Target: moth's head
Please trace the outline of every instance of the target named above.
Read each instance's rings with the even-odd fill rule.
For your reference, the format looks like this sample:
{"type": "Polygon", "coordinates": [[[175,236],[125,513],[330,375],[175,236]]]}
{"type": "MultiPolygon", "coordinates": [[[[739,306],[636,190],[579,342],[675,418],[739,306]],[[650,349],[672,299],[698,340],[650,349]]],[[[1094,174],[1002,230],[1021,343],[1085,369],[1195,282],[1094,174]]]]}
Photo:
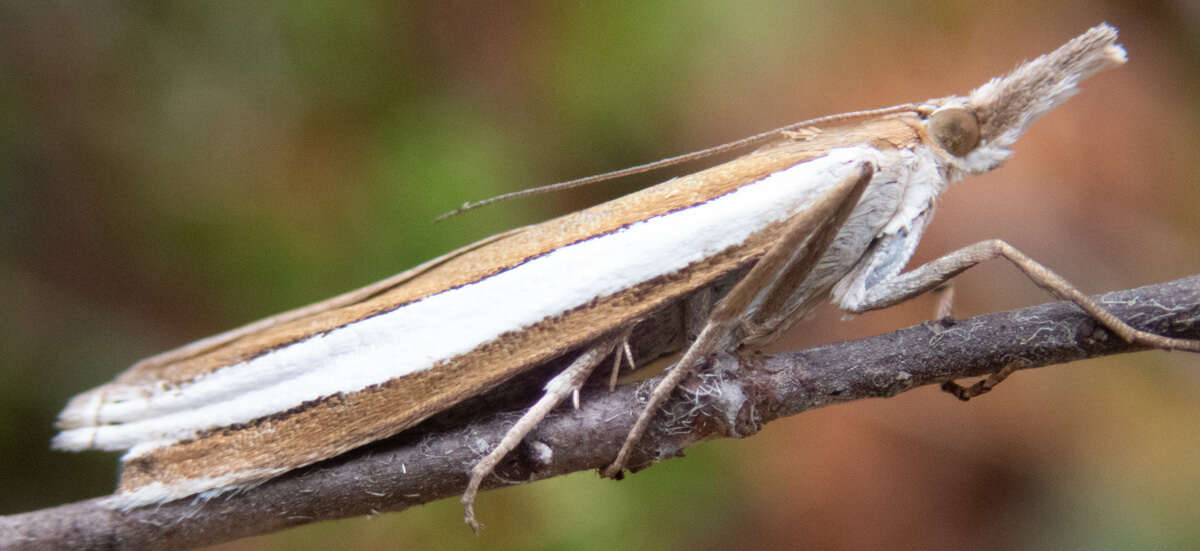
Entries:
{"type": "Polygon", "coordinates": [[[967,172],[984,172],[999,166],[1011,153],[1011,147],[1033,122],[1076,93],[1078,83],[1095,73],[1121,65],[1127,60],[1124,49],[1116,43],[1117,29],[1102,23],[1050,53],[1021,65],[1004,77],[995,78],[971,92],[968,97],[953,97],[930,101],[931,112],[925,119],[926,132],[933,141],[950,156],[952,164],[967,172]]]}

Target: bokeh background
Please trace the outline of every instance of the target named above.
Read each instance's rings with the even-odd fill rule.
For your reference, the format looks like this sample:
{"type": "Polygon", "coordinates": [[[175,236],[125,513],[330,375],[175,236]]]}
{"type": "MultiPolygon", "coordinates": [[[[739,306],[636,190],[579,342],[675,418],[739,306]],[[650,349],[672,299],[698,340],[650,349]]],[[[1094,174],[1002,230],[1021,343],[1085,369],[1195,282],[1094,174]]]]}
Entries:
{"type": "MultiPolygon", "coordinates": [[[[1200,274],[1200,7],[1194,2],[963,2],[910,0],[873,7],[853,2],[211,2],[0,2],[0,514],[25,511],[109,493],[116,478],[116,455],[49,452],[53,417],[71,395],[106,381],[140,357],[382,278],[447,250],[515,225],[539,221],[666,178],[671,172],[496,206],[433,225],[433,217],[467,200],[642,163],[816,116],[963,92],[1105,20],[1119,27],[1131,63],[1085,82],[1083,93],[1035,125],[1006,167],[950,189],[916,262],[985,238],[1002,237],[1092,293],[1200,274]]],[[[932,388],[818,411],[775,423],[750,440],[709,443],[616,484],[585,473],[484,494],[478,508],[489,529],[477,539],[463,525],[456,499],[397,514],[324,523],[224,545],[220,549],[493,549],[727,548],[920,549],[1195,548],[1200,542],[1200,362],[1195,356],[1150,352],[1020,373],[993,394],[964,405],[932,388]]],[[[956,315],[965,316],[1044,302],[1048,297],[1008,266],[996,262],[960,277],[956,315]]],[[[866,336],[920,322],[933,311],[930,300],[846,321],[828,307],[796,329],[791,346],[866,336]]]]}

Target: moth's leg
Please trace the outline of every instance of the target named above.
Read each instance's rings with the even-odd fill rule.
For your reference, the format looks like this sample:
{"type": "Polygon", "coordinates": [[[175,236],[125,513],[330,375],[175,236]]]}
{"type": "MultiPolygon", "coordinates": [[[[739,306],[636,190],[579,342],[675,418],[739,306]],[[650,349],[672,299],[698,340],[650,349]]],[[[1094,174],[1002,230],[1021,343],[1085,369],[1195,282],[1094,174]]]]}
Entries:
{"type": "Polygon", "coordinates": [[[806,265],[809,270],[824,253],[866,188],[874,172],[872,164],[864,162],[809,209],[795,215],[788,222],[780,238],[714,308],[696,339],[654,389],[613,462],[601,472],[602,476],[616,478],[623,470],[636,444],[640,441],[657,409],[679,383],[719,347],[759,296],[771,294],[782,276],[791,272],[795,265],[806,265]]]}
{"type": "Polygon", "coordinates": [[[952,380],[944,382],[941,386],[942,390],[953,395],[963,401],[985,394],[1002,382],[1018,368],[1027,362],[1019,360],[1007,364],[997,371],[970,386],[963,386],[952,380]]]}
{"type": "MultiPolygon", "coordinates": [[[[630,342],[632,331],[634,326],[630,325],[621,338],[618,349],[614,351],[613,358],[613,364],[609,382],[609,392],[614,391],[618,380],[622,359],[626,360],[630,366],[630,370],[636,370],[636,364],[634,359],[630,342]]],[[[579,408],[578,388],[576,388],[573,397],[573,404],[575,408],[579,408]]]]}
{"type": "MultiPolygon", "coordinates": [[[[1174,339],[1135,329],[1121,320],[1077,289],[1060,276],[1001,240],[988,240],[958,250],[908,272],[885,280],[868,289],[862,300],[849,304],[843,304],[843,308],[853,313],[860,313],[893,305],[935,288],[976,264],[1001,256],[1013,263],[1036,284],[1059,298],[1073,302],[1127,342],[1168,350],[1175,349],[1200,352],[1200,340],[1174,339]]],[[[987,387],[995,386],[998,381],[987,387]]]]}
{"type": "Polygon", "coordinates": [[[1001,240],[988,240],[955,251],[909,272],[884,280],[869,289],[862,300],[852,304],[844,304],[843,308],[852,313],[859,313],[891,306],[933,289],[974,265],[1001,256],[1013,263],[1036,284],[1061,299],[1073,302],[1127,342],[1162,349],[1175,349],[1200,352],[1200,340],[1174,339],[1135,329],[1124,322],[1081,292],[1060,276],[1001,240]]]}
{"type": "Polygon", "coordinates": [[[461,500],[465,510],[465,522],[478,534],[482,529],[482,525],[476,520],[473,505],[482,482],[508,453],[512,451],[531,430],[547,416],[549,412],[569,396],[574,394],[604,357],[613,352],[619,356],[621,352],[616,348],[629,333],[606,339],[585,351],[564,370],[545,384],[545,393],[534,405],[529,408],[489,454],[480,460],[470,471],[470,480],[461,500]]]}
{"type": "Polygon", "coordinates": [[[933,320],[938,322],[942,322],[952,320],[953,303],[955,294],[954,281],[947,281],[933,289],[936,300],[935,310],[933,320]]]}

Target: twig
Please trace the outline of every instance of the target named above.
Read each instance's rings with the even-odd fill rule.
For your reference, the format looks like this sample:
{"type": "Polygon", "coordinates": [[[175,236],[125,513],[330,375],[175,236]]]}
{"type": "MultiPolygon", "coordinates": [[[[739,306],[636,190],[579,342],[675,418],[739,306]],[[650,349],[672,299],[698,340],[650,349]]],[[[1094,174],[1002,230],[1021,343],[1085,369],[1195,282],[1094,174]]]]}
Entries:
{"type": "MultiPolygon", "coordinates": [[[[653,425],[630,464],[638,469],[681,454],[686,447],[704,439],[749,436],[771,420],[831,404],[873,397],[887,397],[920,386],[995,372],[1010,364],[1023,369],[1140,350],[1111,335],[1079,309],[1066,303],[1054,303],[983,316],[944,325],[932,322],[865,339],[770,356],[719,356],[705,373],[685,383],[653,425]]],[[[462,493],[471,466],[498,441],[513,421],[513,413],[503,413],[462,428],[423,434],[406,434],[271,481],[250,490],[205,501],[187,500],[121,513],[102,507],[100,498],[0,518],[0,549],[102,548],[109,549],[177,549],[221,542],[317,521],[402,509],[462,493]]],[[[485,488],[602,467],[616,454],[653,380],[608,392],[603,384],[585,393],[581,410],[564,407],[544,421],[484,484],[485,488]]],[[[1179,338],[1200,338],[1200,275],[1174,281],[1095,297],[1107,308],[1139,329],[1179,338]]]]}

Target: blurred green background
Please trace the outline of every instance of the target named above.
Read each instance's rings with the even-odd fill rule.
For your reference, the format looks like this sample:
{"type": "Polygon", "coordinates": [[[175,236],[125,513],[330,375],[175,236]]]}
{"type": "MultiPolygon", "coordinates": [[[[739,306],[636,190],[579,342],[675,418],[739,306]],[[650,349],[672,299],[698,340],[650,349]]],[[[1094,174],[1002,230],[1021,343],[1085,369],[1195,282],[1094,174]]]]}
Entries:
{"type": "MultiPolygon", "coordinates": [[[[1004,168],[951,189],[915,262],[985,238],[1002,237],[1092,293],[1200,274],[1200,89],[1200,9],[1195,2],[962,2],[913,0],[873,7],[846,2],[378,3],[314,2],[1,2],[0,11],[0,350],[0,513],[20,512],[109,493],[117,476],[114,454],[49,452],[54,416],[70,396],[107,380],[141,357],[390,275],[442,252],[512,226],[541,220],[665,178],[669,173],[496,206],[434,225],[431,218],[467,200],[637,164],[722,142],[805,118],[963,92],[1105,20],[1119,27],[1131,63],[1085,82],[1083,93],[1037,124],[1004,168]]],[[[1200,362],[1195,356],[1152,352],[1019,374],[994,394],[964,405],[932,389],[822,410],[773,424],[751,440],[710,443],[616,484],[586,473],[484,494],[478,508],[489,529],[477,539],[463,526],[457,499],[370,519],[354,518],[226,544],[220,549],[490,549],[731,548],[920,549],[1193,548],[1200,545],[1200,362]]],[[[998,262],[960,278],[956,314],[964,316],[1044,302],[1048,296],[998,262]]],[[[920,322],[933,311],[929,300],[846,321],[828,307],[797,328],[789,347],[854,338],[920,322]]]]}

